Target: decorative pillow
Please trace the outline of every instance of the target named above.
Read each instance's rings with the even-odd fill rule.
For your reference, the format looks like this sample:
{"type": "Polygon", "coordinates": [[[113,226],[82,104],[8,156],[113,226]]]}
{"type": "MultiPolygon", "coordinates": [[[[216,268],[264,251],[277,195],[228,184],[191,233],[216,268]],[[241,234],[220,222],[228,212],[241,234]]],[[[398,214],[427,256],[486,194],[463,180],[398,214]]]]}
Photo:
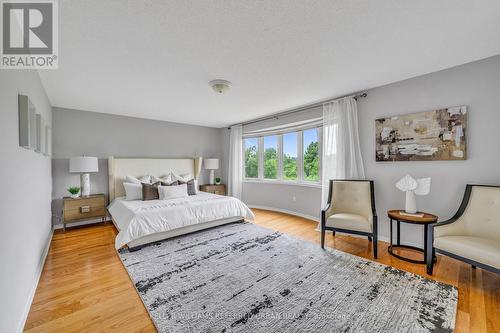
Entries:
{"type": "Polygon", "coordinates": [[[130,183],[123,183],[124,189],[125,187],[126,196],[125,200],[142,200],[142,184],[130,183]]]}
{"type": "Polygon", "coordinates": [[[143,201],[152,200],[158,200],[159,198],[158,186],[162,183],[161,182],[157,182],[152,184],[142,183],[142,199],[143,201]]]}
{"type": "Polygon", "coordinates": [[[187,189],[188,195],[195,195],[198,193],[197,190],[197,181],[194,179],[188,180],[190,181],[185,182],[181,180],[176,181],[180,184],[185,184],[187,185],[187,189]]]}
{"type": "Polygon", "coordinates": [[[188,197],[187,186],[187,184],[181,184],[183,185],[161,186],[158,187],[159,197],[160,200],[166,200],[178,198],[188,197]]]}
{"type": "Polygon", "coordinates": [[[173,181],[174,180],[182,181],[186,183],[190,180],[194,178],[191,174],[184,174],[178,175],[174,173],[171,173],[173,181]]]}
{"type": "Polygon", "coordinates": [[[175,181],[168,183],[166,183],[162,181],[161,184],[163,186],[173,186],[180,185],[180,182],[179,181],[175,181]]]}
{"type": "Polygon", "coordinates": [[[161,179],[158,177],[152,175],[148,176],[150,177],[150,183],[155,184],[153,183],[161,182],[161,179]]]}
{"type": "Polygon", "coordinates": [[[125,181],[127,183],[139,184],[144,183],[151,183],[151,176],[147,175],[138,179],[138,178],[131,176],[126,176],[125,181]]]}
{"type": "MultiPolygon", "coordinates": [[[[169,173],[168,175],[161,178],[162,185],[165,184],[166,184],[165,186],[172,184],[177,180],[172,177],[172,173],[169,173]]],[[[176,185],[178,185],[177,183],[176,185]]]]}

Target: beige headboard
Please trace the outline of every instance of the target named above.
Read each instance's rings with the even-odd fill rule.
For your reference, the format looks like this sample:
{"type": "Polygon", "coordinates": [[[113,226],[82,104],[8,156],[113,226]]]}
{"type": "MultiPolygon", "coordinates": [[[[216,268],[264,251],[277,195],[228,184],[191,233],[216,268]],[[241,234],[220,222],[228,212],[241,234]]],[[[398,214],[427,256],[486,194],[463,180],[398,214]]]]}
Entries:
{"type": "Polygon", "coordinates": [[[164,176],[171,172],[178,174],[191,174],[197,180],[201,171],[202,161],[202,157],[192,158],[123,158],[110,156],[108,160],[109,186],[109,203],[115,198],[126,194],[123,185],[123,181],[127,175],[138,177],[146,175],[153,175],[159,177],[164,176]]]}

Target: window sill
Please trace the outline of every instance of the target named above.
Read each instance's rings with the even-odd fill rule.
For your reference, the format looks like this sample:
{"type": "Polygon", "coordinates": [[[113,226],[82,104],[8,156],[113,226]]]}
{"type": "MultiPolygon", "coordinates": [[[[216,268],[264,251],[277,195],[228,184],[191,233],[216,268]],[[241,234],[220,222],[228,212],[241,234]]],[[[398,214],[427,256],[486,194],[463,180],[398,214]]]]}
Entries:
{"type": "Polygon", "coordinates": [[[321,183],[305,182],[284,181],[282,180],[271,180],[251,179],[245,179],[241,182],[245,183],[264,184],[283,185],[287,185],[305,187],[320,188],[322,187],[321,183]]]}

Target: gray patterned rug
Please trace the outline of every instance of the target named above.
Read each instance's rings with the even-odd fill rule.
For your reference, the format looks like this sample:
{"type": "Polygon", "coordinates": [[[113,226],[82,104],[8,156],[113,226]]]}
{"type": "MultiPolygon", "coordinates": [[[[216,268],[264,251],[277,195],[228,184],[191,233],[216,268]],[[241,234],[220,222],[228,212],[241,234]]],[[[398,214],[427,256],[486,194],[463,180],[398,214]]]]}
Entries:
{"type": "Polygon", "coordinates": [[[119,255],[159,332],[409,332],[452,332],[454,327],[457,298],[456,288],[335,250],[322,250],[319,245],[301,240],[248,223],[236,223],[215,228],[157,243],[135,252],[120,250],[119,255]]]}

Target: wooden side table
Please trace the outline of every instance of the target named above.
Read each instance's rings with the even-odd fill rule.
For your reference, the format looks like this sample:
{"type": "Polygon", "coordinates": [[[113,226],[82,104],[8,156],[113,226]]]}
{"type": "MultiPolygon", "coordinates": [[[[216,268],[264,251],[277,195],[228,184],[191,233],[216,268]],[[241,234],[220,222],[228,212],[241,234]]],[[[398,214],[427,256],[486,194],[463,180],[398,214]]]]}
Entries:
{"type": "Polygon", "coordinates": [[[65,232],[66,224],[92,218],[101,218],[102,223],[107,221],[106,200],[104,194],[94,194],[88,196],[76,198],[66,197],[63,198],[63,230],[65,232]]]}
{"type": "Polygon", "coordinates": [[[226,185],[224,184],[210,185],[206,184],[208,185],[200,185],[199,187],[200,191],[216,194],[221,195],[226,195],[226,185]]]}
{"type": "MultiPolygon", "coordinates": [[[[426,260],[427,248],[426,246],[427,242],[427,232],[429,224],[437,222],[438,217],[432,214],[423,212],[417,212],[417,214],[423,214],[423,217],[418,216],[414,216],[405,214],[403,210],[388,210],[388,216],[390,220],[390,245],[388,249],[389,254],[399,259],[410,262],[418,264],[426,264],[426,260]],[[408,245],[402,245],[400,239],[400,224],[401,222],[405,223],[423,225],[424,227],[424,249],[408,245]],[[415,260],[410,258],[404,257],[393,252],[393,248],[404,248],[414,250],[423,253],[424,257],[424,260],[415,260]],[[397,232],[397,243],[393,245],[393,235],[392,228],[394,219],[398,223],[396,224],[397,232]]],[[[434,256],[434,262],[437,258],[434,256]]]]}

